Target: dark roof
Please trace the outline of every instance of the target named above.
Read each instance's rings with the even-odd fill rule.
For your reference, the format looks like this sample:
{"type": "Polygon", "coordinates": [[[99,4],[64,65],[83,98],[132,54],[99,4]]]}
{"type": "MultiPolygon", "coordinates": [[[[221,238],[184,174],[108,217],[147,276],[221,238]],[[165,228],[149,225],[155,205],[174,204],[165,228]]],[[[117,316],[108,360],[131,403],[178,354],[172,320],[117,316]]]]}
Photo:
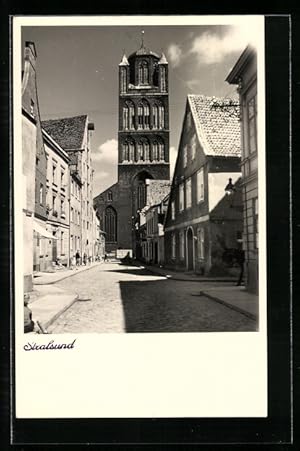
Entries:
{"type": "Polygon", "coordinates": [[[87,119],[87,115],[83,115],[79,116],[71,117],[42,121],[42,126],[51,137],[64,149],[73,150],[82,148],[84,135],[87,119]]]}
{"type": "Polygon", "coordinates": [[[241,157],[241,136],[239,116],[239,107],[236,100],[225,98],[208,97],[203,95],[188,95],[188,101],[194,121],[198,138],[206,155],[217,156],[241,157]]]}
{"type": "Polygon", "coordinates": [[[148,55],[153,56],[157,58],[160,58],[158,54],[150,50],[142,45],[137,51],[131,54],[130,55],[128,59],[130,59],[136,56],[141,56],[148,55]]]}

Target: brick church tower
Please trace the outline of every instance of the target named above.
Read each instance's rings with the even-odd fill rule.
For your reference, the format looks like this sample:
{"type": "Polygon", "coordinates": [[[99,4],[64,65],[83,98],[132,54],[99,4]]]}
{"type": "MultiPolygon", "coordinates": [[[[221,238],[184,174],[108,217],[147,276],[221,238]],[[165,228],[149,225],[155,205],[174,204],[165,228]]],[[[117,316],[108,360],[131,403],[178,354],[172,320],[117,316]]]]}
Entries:
{"type": "Polygon", "coordinates": [[[119,116],[118,139],[118,182],[106,190],[94,199],[94,204],[101,222],[101,226],[106,233],[106,250],[111,251],[119,248],[132,250],[135,255],[135,224],[139,211],[146,205],[149,180],[169,180],[169,112],[168,89],[168,63],[163,53],[161,57],[145,47],[142,39],[141,48],[128,57],[124,54],[119,66],[119,116]]]}

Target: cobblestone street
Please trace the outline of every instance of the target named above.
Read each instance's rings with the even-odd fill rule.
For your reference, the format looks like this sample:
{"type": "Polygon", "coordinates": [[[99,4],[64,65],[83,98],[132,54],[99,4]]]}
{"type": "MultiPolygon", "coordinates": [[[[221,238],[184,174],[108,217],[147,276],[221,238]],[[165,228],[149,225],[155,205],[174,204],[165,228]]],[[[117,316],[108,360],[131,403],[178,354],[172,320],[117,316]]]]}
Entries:
{"type": "Polygon", "coordinates": [[[199,296],[200,290],[212,286],[213,282],[192,282],[171,280],[155,275],[144,269],[134,266],[125,266],[114,263],[107,263],[56,283],[57,287],[89,297],[91,301],[77,301],[54,322],[48,329],[51,333],[113,333],[136,332],[201,332],[234,331],[256,331],[256,323],[246,316],[203,296],[199,296]]]}

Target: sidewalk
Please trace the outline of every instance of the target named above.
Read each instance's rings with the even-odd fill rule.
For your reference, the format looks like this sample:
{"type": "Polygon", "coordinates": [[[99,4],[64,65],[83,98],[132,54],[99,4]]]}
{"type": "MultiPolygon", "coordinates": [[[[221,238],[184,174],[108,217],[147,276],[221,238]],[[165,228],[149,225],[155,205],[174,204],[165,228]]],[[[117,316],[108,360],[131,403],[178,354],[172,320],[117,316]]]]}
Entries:
{"type": "Polygon", "coordinates": [[[237,277],[230,276],[226,276],[222,277],[223,276],[214,277],[202,276],[193,272],[185,272],[175,271],[170,269],[144,264],[146,263],[137,262],[136,264],[142,267],[155,274],[161,275],[174,280],[186,281],[197,282],[222,282],[226,283],[228,282],[232,283],[236,283],[237,277]]]}
{"type": "MultiPolygon", "coordinates": [[[[85,266],[81,266],[76,269],[65,269],[57,270],[57,272],[49,273],[40,272],[35,275],[34,282],[34,291],[30,295],[30,299],[28,306],[32,312],[32,318],[36,325],[37,320],[45,330],[65,311],[79,298],[78,294],[65,291],[61,288],[54,286],[53,284],[66,278],[71,277],[82,272],[90,269],[103,263],[101,262],[95,262],[85,266]]],[[[37,326],[35,330],[39,330],[37,326]]]]}
{"type": "Polygon", "coordinates": [[[53,284],[64,279],[77,274],[83,271],[85,271],[103,263],[101,262],[94,262],[84,266],[80,266],[73,269],[68,268],[64,269],[56,270],[58,271],[52,273],[43,272],[39,272],[35,274],[33,282],[34,285],[48,285],[53,284]]]}
{"type": "Polygon", "coordinates": [[[143,264],[139,264],[153,273],[161,275],[174,280],[197,282],[219,282],[220,286],[205,287],[205,289],[200,291],[199,296],[205,296],[234,310],[245,315],[255,321],[258,319],[258,296],[257,296],[246,291],[245,287],[241,286],[236,286],[236,278],[230,277],[207,277],[189,273],[182,273],[167,269],[143,264]]]}
{"type": "Polygon", "coordinates": [[[237,286],[221,286],[219,287],[205,288],[205,290],[201,290],[199,294],[209,298],[226,306],[247,316],[253,320],[257,320],[259,311],[259,299],[257,295],[250,293],[246,291],[245,287],[237,286]]]}

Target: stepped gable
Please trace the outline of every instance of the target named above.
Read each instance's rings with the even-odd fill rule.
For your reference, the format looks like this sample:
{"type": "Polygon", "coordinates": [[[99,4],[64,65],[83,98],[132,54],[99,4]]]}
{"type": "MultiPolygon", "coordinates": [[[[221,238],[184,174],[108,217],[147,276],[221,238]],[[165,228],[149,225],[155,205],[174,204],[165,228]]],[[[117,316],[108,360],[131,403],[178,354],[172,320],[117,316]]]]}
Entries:
{"type": "Polygon", "coordinates": [[[70,117],[42,121],[42,126],[45,131],[65,150],[77,150],[82,148],[87,118],[87,115],[82,115],[78,116],[70,117]]]}
{"type": "Polygon", "coordinates": [[[199,140],[206,155],[210,156],[241,157],[241,135],[239,115],[239,107],[236,106],[237,112],[234,113],[232,103],[236,104],[238,102],[234,99],[210,97],[202,95],[188,95],[188,100],[199,140]]]}

